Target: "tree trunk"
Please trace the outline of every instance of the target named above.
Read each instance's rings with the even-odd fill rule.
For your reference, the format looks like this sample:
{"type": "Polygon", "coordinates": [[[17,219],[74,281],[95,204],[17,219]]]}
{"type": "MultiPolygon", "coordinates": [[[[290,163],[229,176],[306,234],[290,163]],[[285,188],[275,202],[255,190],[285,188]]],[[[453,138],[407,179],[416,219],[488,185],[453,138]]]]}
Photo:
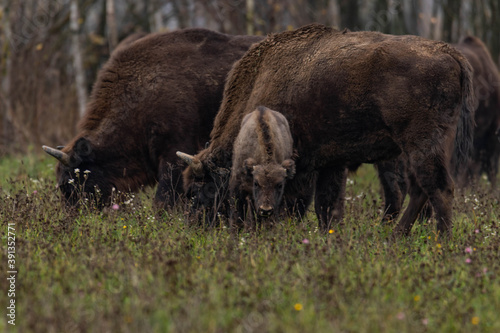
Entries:
{"type": "Polygon", "coordinates": [[[109,49],[110,55],[118,43],[118,35],[116,22],[115,13],[114,0],[106,0],[106,19],[107,23],[108,41],[109,49]]]}
{"type": "Polygon", "coordinates": [[[254,20],[255,4],[254,0],[246,0],[246,31],[247,35],[254,35],[254,20]]]}
{"type": "Polygon", "coordinates": [[[76,88],[79,110],[79,114],[80,118],[85,114],[87,95],[86,90],[85,75],[83,66],[79,34],[79,17],[78,0],[71,0],[70,9],[70,29],[72,33],[72,48],[73,62],[75,73],[75,80],[76,88]]]}

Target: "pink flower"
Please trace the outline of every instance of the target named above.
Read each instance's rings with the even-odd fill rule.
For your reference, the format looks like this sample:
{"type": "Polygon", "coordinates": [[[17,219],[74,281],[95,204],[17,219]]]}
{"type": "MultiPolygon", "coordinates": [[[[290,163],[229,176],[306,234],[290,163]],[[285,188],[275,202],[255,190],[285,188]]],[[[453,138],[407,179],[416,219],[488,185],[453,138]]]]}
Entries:
{"type": "Polygon", "coordinates": [[[472,247],[467,247],[465,250],[466,253],[472,253],[473,251],[472,247]]]}
{"type": "Polygon", "coordinates": [[[398,313],[396,317],[397,317],[397,319],[401,320],[405,319],[405,314],[403,312],[399,312],[401,313],[398,313]]]}
{"type": "Polygon", "coordinates": [[[309,244],[309,240],[307,239],[303,239],[302,242],[304,244],[309,244]]]}
{"type": "Polygon", "coordinates": [[[422,320],[422,324],[424,325],[428,325],[428,320],[429,319],[425,318],[423,319],[422,320]]]}
{"type": "Polygon", "coordinates": [[[119,205],[117,204],[113,204],[112,207],[113,210],[118,210],[119,209],[119,205]]]}
{"type": "Polygon", "coordinates": [[[479,229],[475,229],[475,233],[479,233],[479,229]]]}
{"type": "Polygon", "coordinates": [[[469,264],[473,261],[469,258],[466,258],[465,261],[468,265],[469,264]]]}
{"type": "Polygon", "coordinates": [[[34,190],[33,193],[34,194],[36,195],[38,193],[37,190],[34,190]]]}

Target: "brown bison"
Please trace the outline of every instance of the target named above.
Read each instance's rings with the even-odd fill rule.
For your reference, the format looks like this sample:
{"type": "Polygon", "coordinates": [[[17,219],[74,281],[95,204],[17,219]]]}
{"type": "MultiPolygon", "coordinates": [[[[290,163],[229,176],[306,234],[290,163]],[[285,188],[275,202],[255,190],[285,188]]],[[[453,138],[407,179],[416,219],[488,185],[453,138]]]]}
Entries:
{"type": "Polygon", "coordinates": [[[473,71],[473,76],[474,90],[477,102],[475,114],[475,118],[476,126],[474,132],[474,145],[473,152],[464,184],[479,177],[482,173],[486,174],[492,186],[495,187],[499,164],[500,152],[499,130],[500,126],[500,76],[489,52],[483,42],[479,39],[473,36],[466,36],[461,40],[459,44],[454,45],[458,50],[462,52],[471,64],[473,71]]]}
{"type": "Polygon", "coordinates": [[[232,36],[203,29],[186,29],[167,33],[152,34],[135,40],[128,39],[125,45],[120,45],[100,71],[93,89],[85,115],[79,124],[79,134],[61,150],[44,146],[44,150],[58,159],[57,172],[58,186],[68,201],[74,205],[79,199],[79,186],[86,194],[96,195],[101,203],[107,203],[114,189],[124,192],[136,191],[143,186],[158,184],[154,203],[160,207],[172,207],[182,190],[181,169],[177,164],[176,150],[197,150],[203,147],[208,139],[215,115],[221,102],[224,80],[231,67],[248,49],[252,43],[259,41],[263,37],[243,36],[232,36]]]}
{"type": "MultiPolygon", "coordinates": [[[[474,141],[473,151],[467,167],[460,170],[459,165],[455,162],[453,174],[460,186],[466,186],[473,182],[484,172],[493,187],[497,186],[496,182],[500,152],[499,130],[500,126],[500,78],[495,65],[485,45],[478,38],[471,36],[465,36],[460,43],[454,45],[468,60],[473,70],[473,84],[476,99],[474,141]]],[[[396,217],[400,210],[406,194],[408,185],[406,165],[405,160],[401,157],[394,161],[377,163],[377,167],[384,192],[385,200],[385,215],[384,219],[388,220],[396,217]]],[[[432,215],[432,208],[427,206],[423,217],[427,218],[432,215]]]]}
{"type": "Polygon", "coordinates": [[[234,144],[231,174],[229,185],[231,197],[236,200],[236,211],[231,215],[238,222],[243,222],[248,213],[252,217],[255,211],[261,217],[268,217],[279,210],[286,181],[293,178],[295,171],[295,164],[292,159],[293,151],[293,141],[290,131],[288,122],[284,116],[278,112],[259,106],[256,110],[244,117],[234,144]]]}
{"type": "Polygon", "coordinates": [[[234,145],[242,119],[260,104],[279,111],[288,119],[297,154],[295,177],[286,183],[284,195],[285,203],[292,198],[304,199],[306,205],[313,189],[315,209],[321,228],[327,228],[333,220],[338,220],[342,217],[346,174],[346,166],[393,159],[403,153],[408,163],[410,183],[410,204],[396,229],[397,234],[408,234],[423,205],[430,199],[438,217],[437,228],[442,233],[451,234],[454,184],[449,172],[450,151],[455,141],[459,159],[465,156],[472,144],[474,95],[472,89],[472,75],[469,63],[457,50],[445,43],[414,36],[394,36],[373,32],[341,32],[325,26],[313,24],[294,30],[273,35],[253,46],[232,68],[225,87],[223,101],[214,123],[209,146],[193,157],[193,162],[184,172],[185,187],[195,204],[211,204],[225,201],[234,145]],[[207,202],[206,187],[216,190],[207,202]]]}

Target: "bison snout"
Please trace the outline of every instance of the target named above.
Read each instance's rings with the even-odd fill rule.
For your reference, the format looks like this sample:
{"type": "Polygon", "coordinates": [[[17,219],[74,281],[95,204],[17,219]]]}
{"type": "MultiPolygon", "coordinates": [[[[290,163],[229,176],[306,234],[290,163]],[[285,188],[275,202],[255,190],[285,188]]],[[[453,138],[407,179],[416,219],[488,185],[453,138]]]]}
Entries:
{"type": "Polygon", "coordinates": [[[272,215],[274,211],[273,207],[269,206],[262,206],[260,207],[259,208],[259,215],[263,217],[268,217],[272,215]]]}

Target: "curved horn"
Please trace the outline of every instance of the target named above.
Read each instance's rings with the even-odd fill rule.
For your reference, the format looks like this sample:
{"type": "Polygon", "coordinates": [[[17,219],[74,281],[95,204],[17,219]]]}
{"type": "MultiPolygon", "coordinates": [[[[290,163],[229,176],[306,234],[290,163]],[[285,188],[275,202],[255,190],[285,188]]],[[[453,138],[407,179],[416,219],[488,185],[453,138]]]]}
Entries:
{"type": "Polygon", "coordinates": [[[193,172],[195,176],[201,177],[204,175],[203,170],[203,166],[200,160],[194,156],[178,151],[177,150],[176,155],[184,161],[191,167],[193,172]]]}
{"type": "Polygon", "coordinates": [[[70,165],[70,159],[69,155],[57,149],[52,148],[44,145],[42,148],[45,152],[54,157],[62,163],[63,165],[68,166],[70,165]]]}

